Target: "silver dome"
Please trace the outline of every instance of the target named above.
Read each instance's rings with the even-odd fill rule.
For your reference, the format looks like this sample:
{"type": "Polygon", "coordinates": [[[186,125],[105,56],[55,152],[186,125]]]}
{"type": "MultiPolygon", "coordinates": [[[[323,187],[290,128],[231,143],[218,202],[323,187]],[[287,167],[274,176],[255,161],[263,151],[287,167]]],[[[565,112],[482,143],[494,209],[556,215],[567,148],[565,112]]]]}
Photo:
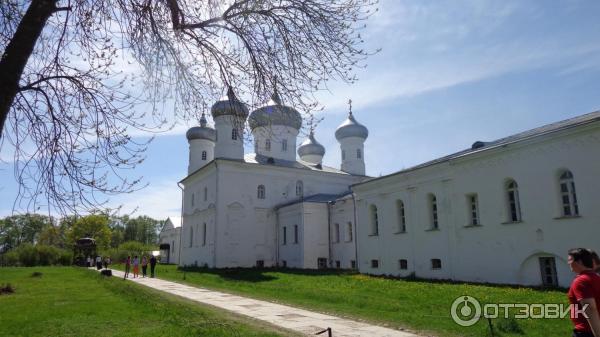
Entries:
{"type": "Polygon", "coordinates": [[[313,132],[311,132],[308,138],[299,146],[298,151],[298,155],[301,157],[308,155],[315,155],[324,156],[325,152],[325,148],[320,143],[315,140],[313,132]]]}
{"type": "Polygon", "coordinates": [[[335,136],[338,141],[345,138],[352,137],[356,137],[366,139],[368,136],[368,129],[363,125],[357,122],[354,118],[351,111],[348,117],[335,131],[335,136]]]}
{"type": "Polygon", "coordinates": [[[188,141],[196,139],[202,139],[209,140],[215,142],[216,140],[216,131],[212,128],[207,126],[207,121],[205,117],[204,113],[203,113],[200,120],[200,126],[193,127],[189,129],[186,133],[186,138],[187,136],[188,141]]]}
{"type": "Polygon", "coordinates": [[[249,123],[251,130],[253,130],[258,127],[264,127],[274,125],[279,125],[288,126],[298,130],[302,127],[302,118],[299,112],[292,107],[282,105],[281,100],[276,90],[270,100],[266,105],[255,110],[250,114],[249,123]]]}
{"type": "Polygon", "coordinates": [[[245,119],[249,113],[248,109],[245,104],[238,100],[235,95],[231,87],[228,90],[227,95],[223,97],[218,101],[211,107],[211,113],[214,118],[219,116],[230,115],[237,116],[245,119]]]}

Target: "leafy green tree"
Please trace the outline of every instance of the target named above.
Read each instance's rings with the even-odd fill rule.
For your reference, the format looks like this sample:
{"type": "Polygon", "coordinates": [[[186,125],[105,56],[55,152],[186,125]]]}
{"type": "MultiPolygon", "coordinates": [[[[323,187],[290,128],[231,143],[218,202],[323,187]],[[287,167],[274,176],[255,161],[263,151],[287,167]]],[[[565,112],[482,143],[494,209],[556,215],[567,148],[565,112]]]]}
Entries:
{"type": "Polygon", "coordinates": [[[154,219],[147,216],[138,216],[137,218],[133,218],[129,219],[125,222],[124,237],[124,241],[137,241],[146,244],[155,244],[158,240],[158,232],[162,222],[154,219]]]}
{"type": "Polygon", "coordinates": [[[11,249],[16,247],[23,243],[35,244],[39,239],[41,232],[46,228],[52,225],[52,220],[49,216],[28,213],[28,214],[10,216],[3,219],[0,223],[0,247],[4,247],[3,250],[11,249]]]}
{"type": "Polygon", "coordinates": [[[108,216],[99,214],[93,214],[77,219],[67,233],[68,243],[72,246],[79,238],[86,237],[90,237],[96,240],[97,248],[104,249],[108,248],[111,242],[111,231],[109,227],[109,220],[108,216]]]}
{"type": "Polygon", "coordinates": [[[66,243],[66,235],[64,226],[57,226],[51,225],[43,229],[39,236],[38,243],[44,245],[52,246],[62,248],[64,248],[66,243]]]}

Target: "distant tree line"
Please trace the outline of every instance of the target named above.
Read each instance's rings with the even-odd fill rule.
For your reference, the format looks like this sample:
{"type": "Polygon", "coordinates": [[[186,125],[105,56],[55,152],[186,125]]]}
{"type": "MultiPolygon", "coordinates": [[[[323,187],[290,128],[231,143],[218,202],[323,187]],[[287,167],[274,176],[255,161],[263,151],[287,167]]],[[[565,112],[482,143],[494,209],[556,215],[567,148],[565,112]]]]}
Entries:
{"type": "Polygon", "coordinates": [[[44,215],[34,214],[13,215],[0,219],[0,265],[22,265],[26,266],[39,265],[70,264],[72,260],[73,249],[77,240],[84,237],[90,237],[96,241],[98,253],[111,256],[115,259],[121,260],[123,256],[129,253],[137,253],[156,249],[159,233],[165,222],[145,216],[132,217],[126,216],[113,216],[99,212],[85,216],[69,216],[58,219],[44,215]]]}

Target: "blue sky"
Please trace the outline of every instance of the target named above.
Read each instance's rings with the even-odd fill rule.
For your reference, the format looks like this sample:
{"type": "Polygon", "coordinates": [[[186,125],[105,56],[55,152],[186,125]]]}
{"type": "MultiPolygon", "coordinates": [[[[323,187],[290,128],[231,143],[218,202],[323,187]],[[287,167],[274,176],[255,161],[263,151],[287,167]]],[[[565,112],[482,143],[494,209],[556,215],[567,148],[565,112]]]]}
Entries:
{"type": "MultiPolygon", "coordinates": [[[[321,115],[325,118],[316,131],[316,138],[326,147],[325,164],[336,167],[340,166],[340,151],[333,135],[336,127],[345,119],[348,98],[352,98],[355,117],[369,128],[370,135],[365,145],[366,174],[374,176],[386,174],[469,147],[476,140],[492,140],[549,123],[600,109],[600,2],[591,0],[545,1],[425,0],[381,0],[378,13],[370,18],[367,29],[362,33],[368,49],[382,48],[381,52],[369,58],[367,68],[358,72],[359,81],[352,86],[342,83],[331,84],[329,92],[321,92],[318,97],[325,109],[321,115]]],[[[137,213],[163,219],[180,214],[181,194],[176,182],[185,176],[187,168],[188,148],[184,133],[188,125],[182,125],[173,132],[157,137],[147,152],[148,159],[134,171],[151,185],[142,191],[113,198],[112,205],[123,204],[125,213],[138,208],[137,213]]],[[[0,217],[11,213],[16,190],[12,169],[9,163],[0,164],[0,217]]]]}

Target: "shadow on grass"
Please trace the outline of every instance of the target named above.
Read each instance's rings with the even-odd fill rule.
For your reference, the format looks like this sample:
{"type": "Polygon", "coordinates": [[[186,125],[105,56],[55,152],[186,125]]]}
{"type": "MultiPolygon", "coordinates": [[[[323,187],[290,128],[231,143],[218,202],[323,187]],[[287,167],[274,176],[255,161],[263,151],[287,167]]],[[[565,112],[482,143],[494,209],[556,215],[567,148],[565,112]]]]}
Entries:
{"type": "MultiPolygon", "coordinates": [[[[188,272],[197,272],[215,275],[227,280],[231,280],[249,282],[266,282],[278,279],[274,273],[278,273],[308,276],[326,276],[337,275],[342,276],[361,275],[358,271],[354,270],[332,269],[306,269],[284,268],[225,268],[219,269],[204,267],[187,266],[178,268],[179,271],[188,272]]],[[[556,287],[532,286],[513,284],[502,284],[475,282],[460,281],[447,279],[431,279],[416,277],[413,275],[406,277],[401,277],[389,275],[383,275],[361,274],[374,278],[397,280],[408,282],[458,285],[462,284],[498,288],[523,289],[530,289],[543,292],[550,291],[566,292],[567,288],[556,287]]]]}
{"type": "Polygon", "coordinates": [[[181,272],[195,272],[215,275],[227,280],[239,281],[252,283],[273,281],[279,279],[274,273],[279,273],[309,276],[342,275],[347,275],[358,274],[352,271],[330,270],[291,269],[285,268],[232,268],[216,269],[212,268],[187,266],[178,268],[181,272]]]}

